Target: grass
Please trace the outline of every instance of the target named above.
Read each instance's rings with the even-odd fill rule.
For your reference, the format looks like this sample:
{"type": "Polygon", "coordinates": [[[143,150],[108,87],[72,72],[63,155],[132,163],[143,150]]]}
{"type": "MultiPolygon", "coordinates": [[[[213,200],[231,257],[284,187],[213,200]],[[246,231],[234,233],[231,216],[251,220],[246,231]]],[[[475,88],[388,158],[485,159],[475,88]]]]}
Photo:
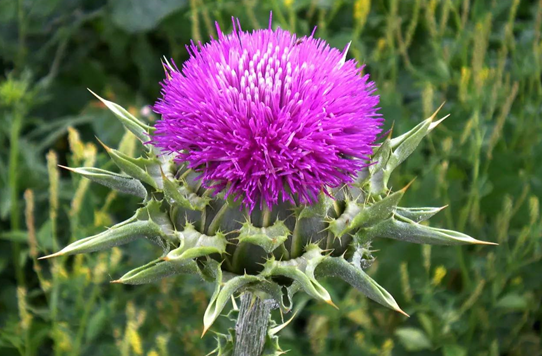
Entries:
{"type": "Polygon", "coordinates": [[[180,63],[188,57],[183,47],[191,38],[204,40],[215,32],[212,20],[218,20],[223,29],[230,28],[230,16],[238,16],[245,28],[266,27],[271,9],[275,24],[306,35],[317,25],[316,34],[341,49],[351,40],[350,55],[364,64],[379,88],[383,116],[396,135],[405,132],[445,102],[442,112],[452,114],[402,166],[392,182],[397,188],[418,177],[404,198],[407,206],[448,206],[431,224],[464,232],[479,239],[500,243],[498,247],[439,248],[379,241],[377,259],[368,272],[393,294],[411,318],[406,319],[378,306],[344,285],[328,281],[327,286],[340,309],[302,300],[295,320],[281,333],[281,345],[292,355],[316,354],[329,355],[534,355],[542,352],[541,311],[542,225],[540,217],[542,136],[542,1],[419,0],[349,1],[274,0],[269,2],[216,0],[158,1],[149,9],[144,2],[67,1],[29,2],[0,1],[0,66],[6,75],[0,79],[0,344],[1,355],[203,355],[216,345],[210,335],[201,340],[202,316],[211,292],[210,286],[186,277],[166,279],[159,284],[133,287],[111,285],[107,282],[148,259],[147,245],[137,244],[126,250],[38,262],[36,258],[130,216],[137,202],[59,170],[57,165],[109,167],[107,154],[96,145],[94,135],[125,152],[135,152],[135,141],[87,91],[88,87],[153,122],[155,117],[143,108],[155,100],[163,74],[159,59],[164,54],[180,63]]]}

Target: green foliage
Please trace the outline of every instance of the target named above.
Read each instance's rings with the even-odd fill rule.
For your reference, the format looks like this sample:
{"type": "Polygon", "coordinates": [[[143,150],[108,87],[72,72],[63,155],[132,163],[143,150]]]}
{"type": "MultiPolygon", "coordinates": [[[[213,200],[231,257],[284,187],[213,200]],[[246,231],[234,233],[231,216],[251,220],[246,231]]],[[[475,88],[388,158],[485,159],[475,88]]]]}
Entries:
{"type": "MultiPolygon", "coordinates": [[[[429,135],[386,183],[390,187],[401,187],[418,177],[402,200],[403,206],[450,206],[431,219],[431,232],[439,228],[458,230],[478,239],[499,242],[499,247],[425,247],[390,241],[375,241],[373,248],[383,250],[367,272],[393,294],[411,318],[407,320],[375,305],[345,283],[323,283],[340,310],[314,303],[307,304],[281,333],[281,347],[292,355],[314,354],[527,355],[541,353],[540,324],[542,233],[539,204],[542,193],[542,166],[537,163],[542,155],[541,2],[464,0],[311,1],[229,2],[219,0],[161,1],[149,9],[146,2],[97,1],[0,1],[0,66],[7,75],[0,80],[0,281],[0,353],[4,355],[110,355],[202,355],[216,347],[213,338],[200,339],[203,314],[213,290],[193,277],[177,276],[153,285],[127,287],[106,282],[146,262],[148,245],[137,243],[124,250],[39,262],[35,259],[73,241],[99,232],[132,215],[138,200],[127,195],[119,196],[66,171],[59,172],[55,165],[98,167],[86,173],[105,179],[97,169],[111,170],[108,156],[90,143],[97,134],[122,154],[131,156],[136,148],[134,136],[124,135],[122,126],[86,92],[87,87],[128,108],[128,112],[148,121],[132,127],[138,132],[156,119],[146,106],[156,99],[163,74],[159,59],[163,54],[180,64],[187,56],[184,46],[190,39],[205,40],[214,30],[212,19],[228,29],[230,16],[240,16],[244,28],[265,27],[271,9],[276,24],[306,34],[317,24],[317,34],[341,49],[351,40],[350,55],[364,63],[380,91],[383,115],[396,135],[408,130],[446,101],[441,112],[453,114],[429,135]]],[[[406,211],[401,217],[421,222],[433,212],[406,211]]],[[[180,192],[182,198],[194,204],[186,192],[180,192]]],[[[127,185],[139,194],[142,189],[127,185]]],[[[229,325],[224,317],[216,320],[229,325]]]]}
{"type": "Polygon", "coordinates": [[[111,13],[113,23],[123,30],[129,33],[135,33],[144,32],[155,29],[165,17],[186,6],[186,0],[162,0],[150,2],[145,0],[119,0],[111,3],[111,13]]]}

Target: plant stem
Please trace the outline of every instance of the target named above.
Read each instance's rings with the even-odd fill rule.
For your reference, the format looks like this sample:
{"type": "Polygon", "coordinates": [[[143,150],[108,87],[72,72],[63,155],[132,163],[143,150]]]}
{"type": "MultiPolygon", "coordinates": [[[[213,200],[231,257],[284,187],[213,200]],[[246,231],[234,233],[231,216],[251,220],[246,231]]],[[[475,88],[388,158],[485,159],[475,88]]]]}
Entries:
{"type": "Polygon", "coordinates": [[[99,284],[95,284],[92,290],[89,298],[85,303],[84,309],[76,336],[73,349],[73,353],[77,355],[81,354],[81,348],[84,336],[85,336],[85,331],[87,330],[88,322],[92,309],[94,306],[99,293],[99,284]]]}
{"type": "Polygon", "coordinates": [[[241,302],[239,314],[235,329],[236,333],[236,340],[234,356],[260,356],[263,350],[267,334],[271,311],[275,305],[274,301],[270,299],[266,300],[262,300],[257,296],[249,292],[245,292],[241,297],[241,302]]]}
{"type": "MultiPolygon", "coordinates": [[[[18,231],[20,228],[20,214],[18,204],[18,166],[19,144],[19,139],[22,123],[22,113],[20,108],[16,107],[13,111],[13,120],[11,124],[10,137],[9,177],[10,197],[10,202],[11,206],[10,217],[11,231],[18,231]]],[[[25,283],[24,276],[20,263],[20,247],[19,242],[14,241],[12,244],[13,260],[18,286],[24,286],[25,283]]]]}

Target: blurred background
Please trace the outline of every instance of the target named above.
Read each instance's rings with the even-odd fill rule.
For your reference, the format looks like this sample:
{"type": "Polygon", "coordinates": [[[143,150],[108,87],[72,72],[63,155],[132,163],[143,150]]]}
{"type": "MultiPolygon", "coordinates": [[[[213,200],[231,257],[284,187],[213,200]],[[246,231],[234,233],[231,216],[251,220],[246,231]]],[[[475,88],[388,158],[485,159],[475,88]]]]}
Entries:
{"type": "MultiPolygon", "coordinates": [[[[377,258],[368,273],[393,294],[410,319],[379,306],[345,284],[328,280],[325,285],[340,309],[300,298],[297,316],[281,334],[281,346],[292,355],[541,355],[542,245],[540,207],[542,192],[542,1],[510,0],[272,0],[268,1],[186,0],[0,0],[0,355],[206,355],[217,345],[211,332],[201,340],[202,318],[213,287],[193,277],[168,278],[157,284],[132,287],[107,283],[160,254],[142,241],[110,252],[37,262],[36,258],[130,217],[139,202],[61,170],[56,165],[113,167],[95,137],[130,154],[140,149],[115,118],[86,88],[129,109],[134,115],[152,123],[156,118],[149,108],[157,98],[164,75],[160,57],[172,58],[179,64],[188,58],[185,46],[191,39],[205,41],[215,35],[215,19],[227,33],[231,30],[231,16],[239,17],[244,29],[267,28],[269,12],[273,10],[273,24],[305,36],[317,25],[316,36],[341,49],[352,40],[349,56],[367,64],[366,71],[377,84],[383,114],[395,135],[405,132],[446,102],[439,115],[452,115],[423,141],[421,145],[393,177],[393,187],[401,187],[417,176],[403,202],[406,206],[450,206],[430,221],[433,225],[462,231],[478,239],[498,242],[500,246],[431,247],[386,241],[376,242],[377,258]]],[[[220,317],[212,330],[224,332],[231,323],[220,317]]]]}

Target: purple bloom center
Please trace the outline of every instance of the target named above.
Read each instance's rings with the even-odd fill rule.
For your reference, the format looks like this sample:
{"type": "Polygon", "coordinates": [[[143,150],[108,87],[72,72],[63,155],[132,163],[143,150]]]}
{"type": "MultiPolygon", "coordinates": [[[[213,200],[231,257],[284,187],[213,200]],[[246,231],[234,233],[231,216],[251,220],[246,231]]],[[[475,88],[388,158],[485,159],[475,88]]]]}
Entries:
{"type": "Polygon", "coordinates": [[[179,71],[176,66],[167,68],[167,78],[162,84],[162,96],[153,109],[163,117],[157,123],[153,143],[164,151],[174,153],[177,162],[187,162],[189,167],[201,173],[204,186],[242,200],[244,205],[252,210],[256,205],[271,207],[281,201],[297,201],[303,204],[315,203],[320,192],[352,182],[356,173],[368,164],[376,136],[380,133],[383,120],[377,112],[378,96],[374,95],[375,87],[354,60],[346,60],[346,53],[330,47],[325,41],[312,36],[300,38],[282,29],[269,29],[244,32],[234,23],[233,33],[225,36],[217,26],[218,39],[197,47],[193,42],[188,48],[190,56],[179,71]]]}

